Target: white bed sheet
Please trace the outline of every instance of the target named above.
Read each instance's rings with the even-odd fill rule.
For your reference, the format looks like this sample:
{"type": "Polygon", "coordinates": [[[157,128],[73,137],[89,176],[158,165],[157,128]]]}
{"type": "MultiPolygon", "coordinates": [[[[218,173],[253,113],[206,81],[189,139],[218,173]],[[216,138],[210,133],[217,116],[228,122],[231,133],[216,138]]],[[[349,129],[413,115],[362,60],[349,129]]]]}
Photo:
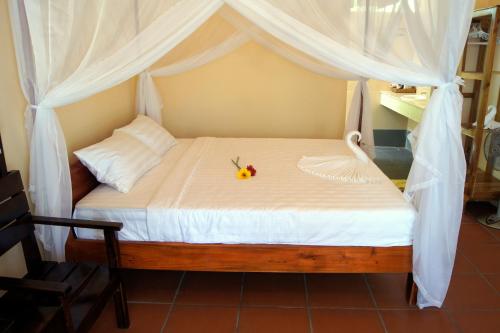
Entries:
{"type": "MultiPolygon", "coordinates": [[[[75,209],[73,218],[94,220],[123,222],[124,226],[119,233],[119,239],[128,240],[140,240],[145,241],[149,240],[146,224],[147,216],[147,206],[156,190],[161,184],[165,177],[174,167],[179,159],[190,146],[194,139],[177,139],[177,144],[174,146],[164,155],[160,164],[153,168],[137,181],[133,188],[127,193],[122,193],[104,184],[101,184],[77,203],[75,209]]],[[[91,239],[103,239],[103,233],[98,229],[76,229],[77,236],[82,238],[91,239]]]]}
{"type": "MultiPolygon", "coordinates": [[[[337,184],[321,178],[307,174],[297,168],[297,162],[304,155],[316,156],[338,154],[352,154],[342,140],[293,139],[261,139],[200,138],[193,140],[180,140],[176,149],[168,152],[161,164],[152,170],[126,195],[102,185],[79,202],[74,217],[121,221],[125,225],[119,239],[131,240],[171,241],[195,243],[243,243],[360,246],[394,246],[411,244],[415,211],[389,179],[373,164],[383,180],[378,184],[337,184]],[[240,155],[242,164],[251,163],[257,168],[257,176],[245,181],[235,179],[236,168],[231,164],[230,159],[240,155]]],[[[85,238],[101,238],[94,231],[78,231],[78,236],[85,238]]]]}

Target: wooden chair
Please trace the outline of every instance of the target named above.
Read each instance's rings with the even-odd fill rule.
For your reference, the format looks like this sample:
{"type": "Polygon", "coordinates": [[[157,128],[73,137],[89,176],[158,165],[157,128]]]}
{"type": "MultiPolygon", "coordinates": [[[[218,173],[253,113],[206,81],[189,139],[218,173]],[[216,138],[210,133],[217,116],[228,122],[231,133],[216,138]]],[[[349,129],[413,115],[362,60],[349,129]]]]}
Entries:
{"type": "Polygon", "coordinates": [[[0,277],[0,290],[8,290],[0,300],[0,332],[4,329],[8,332],[87,332],[98,317],[108,300],[113,295],[118,328],[127,328],[129,324],[128,311],[125,292],[119,275],[119,249],[116,232],[122,228],[122,223],[92,221],[31,216],[19,171],[7,172],[0,139],[0,256],[21,241],[28,272],[24,278],[0,277]],[[108,266],[99,265],[94,263],[73,263],[67,262],[59,263],[42,260],[34,233],[35,224],[82,228],[103,229],[108,259],[108,266]],[[62,319],[63,326],[59,325],[57,319],[62,319]]]}
{"type": "Polygon", "coordinates": [[[44,306],[22,303],[13,303],[12,300],[4,300],[4,298],[0,298],[0,333],[15,333],[19,332],[28,333],[52,333],[67,332],[63,309],[61,305],[51,306],[44,306]]]}

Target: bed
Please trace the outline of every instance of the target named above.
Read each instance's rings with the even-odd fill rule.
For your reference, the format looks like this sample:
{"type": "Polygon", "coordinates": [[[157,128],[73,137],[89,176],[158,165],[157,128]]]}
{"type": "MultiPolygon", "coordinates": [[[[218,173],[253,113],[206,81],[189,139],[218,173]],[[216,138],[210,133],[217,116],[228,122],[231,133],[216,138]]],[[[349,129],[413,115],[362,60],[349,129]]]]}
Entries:
{"type": "MultiPolygon", "coordinates": [[[[266,272],[357,272],[361,273],[384,272],[410,273],[412,269],[412,233],[415,211],[389,179],[372,162],[372,166],[380,176],[380,182],[373,184],[339,184],[305,173],[297,168],[297,161],[304,155],[350,154],[343,140],[299,139],[198,138],[194,139],[181,139],[162,159],[161,163],[142,177],[129,193],[121,193],[96,181],[83,165],[76,163],[71,166],[75,218],[122,222],[125,228],[119,233],[122,267],[148,269],[266,272]],[[229,161],[239,155],[245,163],[252,163],[257,169],[257,175],[248,180],[236,180],[235,175],[236,169],[229,161]]],[[[105,253],[101,235],[93,231],[75,229],[69,236],[66,246],[66,257],[70,260],[103,260],[105,253]]],[[[408,295],[414,303],[416,288],[409,274],[408,295]]]]}

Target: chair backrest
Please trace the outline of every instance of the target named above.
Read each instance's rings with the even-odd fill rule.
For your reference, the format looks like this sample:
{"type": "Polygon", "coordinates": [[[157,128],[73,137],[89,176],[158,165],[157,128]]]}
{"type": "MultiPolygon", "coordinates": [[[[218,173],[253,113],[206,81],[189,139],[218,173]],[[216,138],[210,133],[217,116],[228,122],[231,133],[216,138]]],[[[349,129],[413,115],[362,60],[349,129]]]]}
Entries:
{"type": "Polygon", "coordinates": [[[5,162],[5,158],[2,147],[0,142],[0,202],[0,256],[2,255],[18,243],[22,242],[24,252],[27,265],[29,270],[36,261],[40,261],[40,255],[34,235],[34,227],[31,221],[31,216],[27,199],[19,171],[13,171],[7,172],[4,168],[5,162]]]}

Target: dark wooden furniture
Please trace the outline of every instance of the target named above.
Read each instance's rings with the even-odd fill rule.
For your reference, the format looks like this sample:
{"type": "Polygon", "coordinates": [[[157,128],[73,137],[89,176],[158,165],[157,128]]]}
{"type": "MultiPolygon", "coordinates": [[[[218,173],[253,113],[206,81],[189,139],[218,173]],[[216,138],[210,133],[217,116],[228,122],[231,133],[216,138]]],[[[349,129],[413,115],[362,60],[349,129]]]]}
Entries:
{"type": "Polygon", "coordinates": [[[11,301],[7,302],[0,298],[0,333],[58,333],[67,332],[65,324],[63,308],[60,306],[34,306],[30,304],[15,304],[13,305],[11,301]]]}
{"type": "MultiPolygon", "coordinates": [[[[7,172],[3,169],[0,179],[0,256],[21,241],[28,272],[23,278],[0,277],[0,290],[7,290],[6,294],[0,298],[0,328],[8,332],[87,332],[100,314],[107,301],[113,296],[115,305],[117,323],[120,328],[127,328],[129,324],[128,312],[125,294],[118,269],[120,265],[120,256],[116,232],[122,228],[122,223],[88,221],[34,216],[30,214],[19,171],[7,172]],[[92,263],[77,263],[67,262],[59,263],[42,260],[34,234],[35,224],[59,226],[103,229],[105,237],[105,247],[109,266],[92,263]]],[[[3,151],[0,157],[3,161],[3,151]]]]}
{"type": "MultiPolygon", "coordinates": [[[[120,241],[120,255],[122,266],[126,268],[168,270],[239,272],[288,272],[321,273],[408,273],[407,296],[410,303],[415,305],[417,289],[412,278],[412,246],[382,247],[356,246],[315,246],[252,244],[195,244],[175,242],[120,241]]],[[[104,242],[97,240],[78,239],[74,232],[69,235],[66,245],[66,256],[71,260],[92,260],[101,261],[105,259],[104,242]]],[[[79,162],[75,162],[70,167],[73,191],[73,200],[74,204],[95,188],[99,184],[88,170],[79,162]]]]}

